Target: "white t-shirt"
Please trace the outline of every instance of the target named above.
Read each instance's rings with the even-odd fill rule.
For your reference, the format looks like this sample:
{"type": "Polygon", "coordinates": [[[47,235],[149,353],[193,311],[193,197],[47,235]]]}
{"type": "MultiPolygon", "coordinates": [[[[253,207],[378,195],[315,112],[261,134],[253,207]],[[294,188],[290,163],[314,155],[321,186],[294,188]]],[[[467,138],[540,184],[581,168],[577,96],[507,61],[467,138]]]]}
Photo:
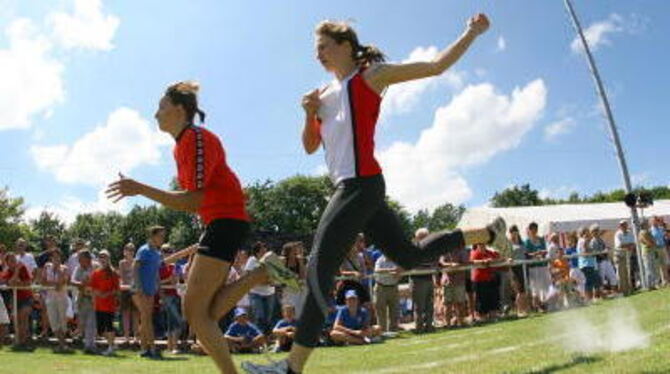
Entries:
{"type": "Polygon", "coordinates": [[[546,258],[549,259],[553,260],[557,258],[559,254],[560,248],[558,244],[551,242],[550,242],[548,246],[547,251],[546,258]]]}
{"type": "MultiPolygon", "coordinates": [[[[270,296],[275,294],[275,289],[273,285],[260,285],[251,289],[250,292],[258,295],[265,296],[270,296]]],[[[244,272],[248,272],[257,268],[261,266],[260,262],[256,258],[255,256],[250,256],[244,268],[244,272]]]]}
{"type": "Polygon", "coordinates": [[[17,254],[16,257],[17,260],[25,265],[30,274],[32,275],[34,271],[37,267],[37,265],[33,255],[29,253],[25,253],[22,255],[17,254]]]}
{"type": "MultiPolygon", "coordinates": [[[[46,281],[51,282],[58,282],[57,276],[56,269],[51,262],[50,262],[45,265],[44,270],[44,274],[46,281]]],[[[67,297],[67,289],[65,285],[59,290],[51,289],[47,291],[47,300],[52,300],[58,297],[67,297]]],[[[62,275],[65,279],[69,279],[69,274],[65,265],[60,265],[63,275],[62,275]]]]}

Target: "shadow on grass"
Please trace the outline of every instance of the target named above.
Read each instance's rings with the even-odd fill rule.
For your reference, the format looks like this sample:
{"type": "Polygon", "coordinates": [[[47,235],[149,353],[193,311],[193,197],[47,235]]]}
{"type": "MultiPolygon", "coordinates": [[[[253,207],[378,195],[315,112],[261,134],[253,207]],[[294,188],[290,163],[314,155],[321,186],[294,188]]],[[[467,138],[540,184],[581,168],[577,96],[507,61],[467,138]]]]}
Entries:
{"type": "Polygon", "coordinates": [[[590,356],[575,356],[569,361],[562,364],[557,364],[551,365],[546,367],[523,372],[522,374],[550,374],[555,373],[575,367],[581,365],[587,365],[595,363],[602,360],[602,358],[590,356]]]}

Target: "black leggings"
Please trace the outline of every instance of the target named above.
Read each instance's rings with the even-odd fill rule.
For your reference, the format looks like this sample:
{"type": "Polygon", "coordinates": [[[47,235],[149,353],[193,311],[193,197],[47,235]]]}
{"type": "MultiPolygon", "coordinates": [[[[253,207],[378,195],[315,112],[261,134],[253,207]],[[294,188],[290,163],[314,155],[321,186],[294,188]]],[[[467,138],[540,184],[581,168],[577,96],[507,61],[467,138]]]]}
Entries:
{"type": "Polygon", "coordinates": [[[316,232],[307,270],[308,290],[302,313],[297,323],[295,342],[306,347],[315,347],[325,318],[328,313],[329,300],[336,273],[353,244],[357,234],[363,232],[370,241],[378,246],[388,258],[404,269],[411,269],[423,262],[436,260],[445,253],[465,246],[463,235],[460,231],[449,232],[443,231],[429,235],[416,246],[404,234],[398,218],[385,201],[385,184],[382,175],[372,177],[349,179],[339,183],[321,218],[316,232]]]}

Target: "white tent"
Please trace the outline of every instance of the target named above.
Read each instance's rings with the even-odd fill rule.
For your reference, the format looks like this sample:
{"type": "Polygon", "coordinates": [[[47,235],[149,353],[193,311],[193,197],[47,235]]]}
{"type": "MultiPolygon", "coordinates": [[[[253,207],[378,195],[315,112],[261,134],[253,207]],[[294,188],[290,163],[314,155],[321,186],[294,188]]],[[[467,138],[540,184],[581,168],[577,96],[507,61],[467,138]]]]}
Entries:
{"type": "MultiPolygon", "coordinates": [[[[486,207],[467,209],[459,224],[459,228],[480,227],[490,222],[497,216],[503,217],[509,225],[516,224],[519,228],[521,233],[525,236],[525,228],[532,222],[536,222],[539,226],[539,233],[544,236],[551,232],[565,233],[575,231],[582,226],[589,226],[596,223],[603,229],[612,233],[616,231],[619,220],[630,219],[630,210],[623,202],[610,203],[574,204],[523,207],[501,208],[486,207]]],[[[670,200],[655,201],[653,205],[643,211],[644,217],[659,216],[664,217],[666,222],[670,222],[670,200]]]]}

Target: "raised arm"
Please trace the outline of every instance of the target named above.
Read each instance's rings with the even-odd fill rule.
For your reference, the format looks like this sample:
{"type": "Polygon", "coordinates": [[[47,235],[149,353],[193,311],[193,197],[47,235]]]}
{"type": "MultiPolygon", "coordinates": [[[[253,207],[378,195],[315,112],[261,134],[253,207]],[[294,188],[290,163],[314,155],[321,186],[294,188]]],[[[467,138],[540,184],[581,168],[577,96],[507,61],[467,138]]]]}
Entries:
{"type": "Polygon", "coordinates": [[[321,103],[320,102],[319,95],[320,91],[316,89],[303,96],[302,102],[302,106],[305,112],[305,119],[302,136],[303,146],[307,154],[312,154],[317,150],[321,143],[320,129],[320,125],[317,113],[321,103]]]}
{"type": "Polygon", "coordinates": [[[458,39],[449,46],[441,51],[432,61],[426,62],[418,62],[399,64],[381,64],[365,72],[364,76],[369,85],[376,91],[380,93],[389,86],[398,83],[440,75],[461,58],[461,57],[468,49],[477,36],[485,32],[489,26],[489,20],[485,15],[481,13],[469,18],[465,32],[458,39]]]}

